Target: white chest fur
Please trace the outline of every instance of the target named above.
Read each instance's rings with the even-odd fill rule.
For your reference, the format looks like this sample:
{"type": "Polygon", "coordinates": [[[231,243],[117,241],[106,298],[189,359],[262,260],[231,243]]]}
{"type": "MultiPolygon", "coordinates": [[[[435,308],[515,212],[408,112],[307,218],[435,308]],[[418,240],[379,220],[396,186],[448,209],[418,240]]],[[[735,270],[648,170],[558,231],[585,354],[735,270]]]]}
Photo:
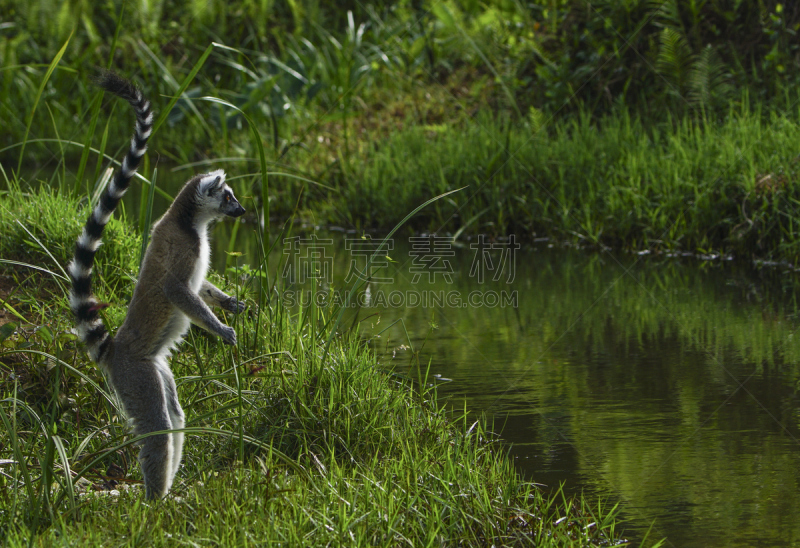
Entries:
{"type": "Polygon", "coordinates": [[[200,240],[199,245],[199,254],[195,269],[190,281],[190,287],[193,292],[197,294],[201,287],[206,276],[210,259],[210,248],[207,231],[207,224],[196,227],[200,240]]]}

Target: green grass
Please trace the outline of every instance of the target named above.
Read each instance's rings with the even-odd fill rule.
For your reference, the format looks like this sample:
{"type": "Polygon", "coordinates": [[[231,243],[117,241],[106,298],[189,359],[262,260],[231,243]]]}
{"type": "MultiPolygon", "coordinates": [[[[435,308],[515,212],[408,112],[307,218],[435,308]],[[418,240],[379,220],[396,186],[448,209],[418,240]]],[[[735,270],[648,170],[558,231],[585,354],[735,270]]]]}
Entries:
{"type": "MultiPolygon", "coordinates": [[[[100,543],[115,544],[282,542],[286,544],[599,544],[619,538],[616,510],[540,492],[521,480],[485,425],[440,407],[420,368],[384,372],[356,333],[338,332],[337,310],[312,308],[295,316],[249,278],[216,280],[249,297],[252,312],[234,321],[241,343],[233,353],[194,330],[172,362],[191,428],[175,498],[147,505],[136,488],[116,497],[81,495],[85,481],[103,484],[112,463],[125,471],[122,485],[138,485],[139,470],[117,406],[69,332],[64,268],[108,159],[127,143],[130,115],[106,109],[90,82],[91,66],[110,66],[138,80],[158,106],[160,127],[141,171],[145,181],[164,180],[171,166],[194,167],[196,162],[243,160],[259,168],[242,174],[234,184],[261,197],[261,215],[288,218],[298,213],[311,221],[388,230],[429,197],[466,186],[467,190],[434,203],[411,222],[411,229],[549,237],[583,244],[664,250],[717,251],[796,262],[800,257],[796,227],[798,131],[794,98],[796,17],[768,2],[723,13],[709,3],[698,12],[694,3],[599,2],[588,12],[583,3],[376,4],[327,7],[312,3],[205,2],[179,7],[150,2],[118,12],[114,4],[0,1],[0,10],[13,20],[0,22],[0,116],[6,124],[0,139],[0,270],[0,306],[4,307],[0,336],[0,539],[7,544],[100,543]],[[38,187],[22,181],[33,173],[49,179],[38,187]]],[[[94,283],[112,327],[121,323],[136,271],[156,188],[142,184],[138,212],[108,225],[94,283]]],[[[268,276],[263,255],[256,260],[256,280],[268,276]]]]}
{"type": "MultiPolygon", "coordinates": [[[[232,351],[200,331],[192,331],[171,362],[188,419],[184,463],[169,498],[155,503],[145,503],[134,448],[115,400],[106,393],[103,379],[72,336],[64,284],[55,276],[30,276],[28,268],[4,264],[0,287],[3,304],[13,307],[12,321],[0,327],[0,434],[0,542],[8,546],[61,544],[164,545],[176,542],[229,545],[276,542],[294,545],[437,545],[478,544],[557,546],[598,545],[620,539],[616,508],[542,492],[520,478],[506,454],[483,423],[468,418],[468,412],[443,408],[425,377],[424,367],[398,371],[384,371],[357,333],[330,334],[336,309],[314,309],[293,314],[248,280],[215,280],[223,289],[244,295],[252,307],[244,315],[227,317],[239,334],[239,346],[232,351]],[[107,493],[112,474],[122,486],[119,496],[107,493]]],[[[34,264],[63,263],[87,210],[63,193],[50,193],[48,187],[27,196],[17,189],[4,196],[0,230],[13,237],[0,241],[0,255],[34,264]],[[73,212],[61,226],[48,226],[55,212],[73,212]],[[41,241],[33,243],[18,221],[41,241]]],[[[118,327],[132,284],[127,274],[138,258],[140,236],[115,221],[97,258],[98,298],[113,303],[106,321],[118,327]]]]}
{"type": "MultiPolygon", "coordinates": [[[[727,6],[683,0],[585,3],[577,0],[523,3],[492,0],[485,2],[351,2],[328,4],[301,0],[287,4],[253,1],[125,5],[83,2],[68,8],[54,0],[32,4],[14,0],[0,0],[0,11],[6,18],[0,26],[0,113],[6,124],[0,139],[0,159],[19,164],[24,156],[6,146],[26,147],[25,163],[46,161],[50,154],[32,142],[51,133],[54,125],[62,129],[62,139],[72,140],[84,127],[79,123],[98,110],[97,92],[89,83],[94,66],[109,66],[145,82],[149,94],[176,108],[165,109],[167,139],[161,144],[163,156],[181,162],[194,161],[221,138],[224,151],[247,150],[246,139],[237,139],[243,113],[256,121],[275,160],[293,147],[308,146],[309,133],[335,125],[338,147],[328,151],[349,166],[363,136],[351,120],[369,114],[369,125],[385,124],[393,111],[412,112],[416,122],[441,112],[451,119],[455,101],[438,102],[435,90],[444,86],[470,114],[478,107],[523,118],[531,107],[549,116],[588,111],[594,116],[628,107],[638,114],[662,118],[665,109],[677,117],[720,119],[744,92],[773,109],[787,106],[798,83],[796,32],[800,27],[800,12],[775,1],[727,6]],[[219,97],[239,107],[239,111],[199,103],[200,96],[219,97]],[[206,64],[188,88],[181,85],[206,54],[206,64]],[[38,108],[44,99],[49,109],[38,108]]],[[[115,126],[111,128],[112,143],[128,133],[115,126]]]]}
{"type": "Polygon", "coordinates": [[[800,128],[798,110],[767,116],[745,105],[731,110],[722,122],[694,121],[685,118],[647,125],[623,112],[596,121],[584,116],[538,131],[533,122],[523,124],[481,115],[472,121],[434,128],[414,127],[396,133],[364,154],[355,173],[339,182],[334,193],[321,188],[308,189],[301,205],[317,219],[334,224],[385,229],[398,221],[401,213],[427,196],[462,187],[467,189],[415,217],[413,227],[418,230],[503,235],[514,232],[520,238],[546,237],[579,244],[643,250],[731,253],[745,259],[800,260],[800,235],[797,222],[800,199],[800,128]]]}

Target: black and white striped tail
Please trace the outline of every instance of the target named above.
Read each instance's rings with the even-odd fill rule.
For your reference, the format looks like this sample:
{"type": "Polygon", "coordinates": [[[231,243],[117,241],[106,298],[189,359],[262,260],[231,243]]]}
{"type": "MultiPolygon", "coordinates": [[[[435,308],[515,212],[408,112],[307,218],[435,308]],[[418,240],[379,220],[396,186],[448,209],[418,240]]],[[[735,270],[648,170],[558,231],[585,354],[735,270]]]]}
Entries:
{"type": "Polygon", "coordinates": [[[91,358],[96,362],[101,362],[111,343],[111,338],[98,311],[105,306],[92,295],[91,284],[94,255],[101,243],[101,235],[113,212],[127,190],[145,152],[148,139],[152,131],[153,117],[150,103],[132,83],[111,72],[105,72],[96,80],[98,86],[128,101],[136,112],[136,124],[129,151],[124,158],[121,167],[103,193],[77,241],[75,255],[68,268],[72,284],[69,298],[71,309],[76,319],[76,332],[80,339],[86,346],[91,358]]]}

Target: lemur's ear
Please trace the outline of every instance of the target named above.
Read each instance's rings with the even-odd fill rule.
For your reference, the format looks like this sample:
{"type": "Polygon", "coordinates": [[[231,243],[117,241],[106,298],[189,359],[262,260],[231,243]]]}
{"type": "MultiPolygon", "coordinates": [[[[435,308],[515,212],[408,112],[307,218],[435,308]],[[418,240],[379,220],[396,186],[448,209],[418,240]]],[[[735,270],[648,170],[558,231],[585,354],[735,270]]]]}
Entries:
{"type": "Polygon", "coordinates": [[[221,179],[220,177],[216,177],[216,178],[211,185],[210,183],[208,190],[207,191],[208,196],[210,196],[218,189],[221,179]]]}
{"type": "Polygon", "coordinates": [[[199,185],[199,191],[210,196],[224,185],[225,181],[225,172],[222,170],[218,170],[202,176],[199,185]]]}

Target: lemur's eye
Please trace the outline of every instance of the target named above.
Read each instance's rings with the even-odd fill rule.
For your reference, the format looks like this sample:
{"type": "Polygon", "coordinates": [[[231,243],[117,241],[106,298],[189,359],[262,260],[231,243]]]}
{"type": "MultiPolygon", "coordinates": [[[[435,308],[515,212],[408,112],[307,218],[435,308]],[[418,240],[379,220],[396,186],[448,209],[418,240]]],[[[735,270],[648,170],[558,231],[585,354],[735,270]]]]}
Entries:
{"type": "Polygon", "coordinates": [[[229,194],[226,194],[225,197],[225,201],[227,202],[231,201],[229,200],[231,199],[229,194]]]}

